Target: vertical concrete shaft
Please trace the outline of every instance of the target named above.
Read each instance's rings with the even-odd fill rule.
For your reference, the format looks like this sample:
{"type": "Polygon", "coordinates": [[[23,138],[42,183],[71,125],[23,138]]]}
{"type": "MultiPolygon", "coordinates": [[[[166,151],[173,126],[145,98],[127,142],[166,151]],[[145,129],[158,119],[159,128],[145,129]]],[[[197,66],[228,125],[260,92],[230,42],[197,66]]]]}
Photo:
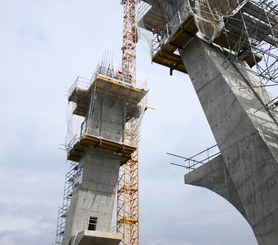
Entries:
{"type": "MultiPolygon", "coordinates": [[[[74,189],[66,222],[62,245],[71,245],[76,244],[78,234],[85,231],[92,230],[103,232],[110,232],[114,204],[120,164],[120,156],[112,151],[100,148],[88,148],[81,158],[78,165],[77,175],[75,178],[76,186],[74,189]],[[90,218],[95,220],[93,225],[89,228],[90,218]]],[[[85,133],[94,136],[107,139],[111,141],[122,143],[124,134],[125,116],[125,104],[124,102],[108,96],[102,96],[98,95],[91,100],[90,112],[88,113],[87,122],[85,133]]],[[[106,242],[107,237],[102,241],[106,242]]]]}
{"type": "Polygon", "coordinates": [[[98,95],[94,99],[91,104],[90,111],[87,121],[87,133],[93,135],[101,137],[117,142],[122,142],[124,137],[124,128],[126,120],[125,115],[126,117],[126,106],[124,102],[111,97],[98,95]]]}
{"type": "Polygon", "coordinates": [[[271,95],[262,88],[255,86],[260,86],[258,78],[252,74],[245,63],[232,64],[228,65],[225,56],[221,50],[195,38],[180,52],[182,59],[196,91],[206,116],[221,152],[221,156],[209,163],[185,176],[185,183],[206,187],[216,192],[228,200],[237,208],[250,224],[260,245],[277,245],[278,237],[278,133],[276,116],[265,108],[264,104],[272,100],[271,95]]]}
{"type": "Polygon", "coordinates": [[[66,227],[63,240],[63,245],[68,245],[78,233],[85,230],[89,230],[89,223],[90,217],[98,218],[95,230],[109,232],[111,223],[116,190],[117,180],[119,170],[120,162],[119,156],[109,151],[101,149],[89,149],[82,158],[78,166],[78,173],[80,173],[80,182],[73,192],[70,208],[66,222],[66,227]]]}

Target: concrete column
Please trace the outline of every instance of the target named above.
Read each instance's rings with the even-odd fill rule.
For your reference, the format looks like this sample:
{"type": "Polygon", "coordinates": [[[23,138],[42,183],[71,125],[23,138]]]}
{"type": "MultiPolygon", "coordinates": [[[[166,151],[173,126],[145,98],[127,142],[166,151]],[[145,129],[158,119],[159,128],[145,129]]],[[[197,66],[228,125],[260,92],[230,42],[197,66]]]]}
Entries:
{"type": "Polygon", "coordinates": [[[89,223],[90,217],[97,218],[95,230],[103,232],[109,232],[111,224],[116,191],[117,181],[120,164],[120,157],[112,152],[102,149],[89,149],[81,159],[78,168],[79,177],[77,179],[79,182],[74,190],[72,197],[70,208],[66,222],[66,227],[63,239],[63,245],[74,244],[70,243],[78,233],[85,230],[89,230],[89,223]]]}
{"type": "MultiPolygon", "coordinates": [[[[66,222],[65,230],[63,238],[63,245],[87,244],[86,240],[96,239],[102,244],[107,243],[108,236],[111,236],[110,231],[116,192],[117,183],[120,165],[121,156],[110,150],[97,147],[95,148],[88,145],[80,159],[78,166],[77,175],[75,178],[75,185],[66,222]],[[89,226],[90,220],[95,220],[95,224],[89,226]],[[92,237],[83,237],[85,233],[90,235],[92,237]],[[92,230],[101,233],[91,233],[92,230]],[[102,234],[104,237],[100,238],[98,234],[102,234]]],[[[97,94],[92,95],[87,119],[85,134],[92,135],[100,139],[104,139],[119,143],[123,143],[125,120],[126,122],[125,113],[126,108],[124,101],[120,100],[115,97],[105,96],[97,94]]],[[[118,244],[120,240],[111,239],[118,244]]]]}
{"type": "Polygon", "coordinates": [[[276,245],[278,240],[278,134],[277,119],[276,115],[266,110],[264,104],[272,100],[272,96],[265,90],[256,86],[260,85],[258,78],[252,74],[245,62],[227,66],[226,58],[221,50],[198,39],[194,38],[180,53],[184,64],[190,77],[221,152],[221,157],[185,176],[185,182],[209,188],[222,196],[232,203],[243,215],[252,227],[257,240],[260,245],[276,245]]]}

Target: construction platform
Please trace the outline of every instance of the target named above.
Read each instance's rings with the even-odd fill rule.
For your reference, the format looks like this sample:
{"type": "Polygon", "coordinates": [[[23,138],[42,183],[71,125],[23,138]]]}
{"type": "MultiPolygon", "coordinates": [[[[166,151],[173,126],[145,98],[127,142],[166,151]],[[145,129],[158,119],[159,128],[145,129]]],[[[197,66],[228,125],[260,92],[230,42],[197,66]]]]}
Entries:
{"type": "MultiPolygon", "coordinates": [[[[179,51],[185,48],[188,43],[197,35],[198,31],[194,18],[189,12],[188,15],[184,20],[180,20],[179,27],[174,30],[167,30],[167,22],[160,9],[152,0],[144,0],[144,2],[152,5],[149,11],[144,15],[140,21],[145,29],[150,31],[158,36],[153,40],[152,53],[152,60],[153,62],[170,68],[170,72],[177,70],[186,73],[186,68],[183,64],[179,51]]],[[[255,43],[265,42],[272,45],[277,45],[278,31],[277,21],[275,16],[267,16],[258,6],[248,1],[233,17],[224,19],[225,27],[218,38],[214,39],[213,44],[219,46],[227,52],[227,53],[235,49],[235,47],[243,42],[242,31],[245,27],[242,21],[242,17],[248,24],[249,28],[256,29],[256,32],[249,30],[255,43]],[[274,25],[269,27],[269,21],[274,25]]],[[[244,56],[242,60],[246,61],[251,68],[263,58],[259,53],[249,53],[248,55],[244,56]]],[[[247,41],[241,48],[240,53],[250,52],[250,45],[247,41]]]]}
{"type": "Polygon", "coordinates": [[[136,149],[136,147],[125,144],[121,144],[121,143],[98,137],[92,135],[84,134],[80,139],[76,140],[71,148],[68,152],[67,159],[72,161],[79,162],[82,156],[87,150],[89,147],[98,148],[109,150],[121,156],[121,165],[125,163],[129,160],[131,159],[131,155],[136,149]]]}
{"type": "Polygon", "coordinates": [[[74,245],[92,245],[90,244],[97,245],[104,245],[102,244],[109,245],[117,245],[121,242],[122,238],[122,234],[108,232],[92,231],[88,230],[84,230],[84,231],[78,233],[75,240],[74,245]]]}
{"type": "Polygon", "coordinates": [[[134,116],[136,109],[141,100],[145,97],[148,91],[125,82],[121,81],[121,77],[112,76],[112,77],[101,74],[96,74],[94,79],[88,88],[86,89],[75,86],[71,89],[68,100],[77,104],[73,112],[73,114],[80,116],[86,117],[90,106],[91,99],[95,95],[107,96],[116,100],[120,100],[125,102],[127,106],[127,116],[130,117],[134,116]]]}

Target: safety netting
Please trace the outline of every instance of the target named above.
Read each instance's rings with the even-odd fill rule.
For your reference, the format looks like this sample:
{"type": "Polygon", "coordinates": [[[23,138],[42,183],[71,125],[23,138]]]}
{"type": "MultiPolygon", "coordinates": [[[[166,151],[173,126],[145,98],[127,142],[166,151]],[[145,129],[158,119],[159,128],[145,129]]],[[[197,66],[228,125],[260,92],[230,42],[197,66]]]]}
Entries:
{"type": "Polygon", "coordinates": [[[199,31],[198,36],[209,42],[213,42],[213,40],[219,36],[225,25],[224,21],[225,17],[234,15],[246,1],[242,0],[225,0],[221,1],[217,0],[145,0],[140,2],[138,9],[138,26],[155,34],[162,35],[174,33],[177,28],[190,16],[194,16],[195,23],[199,31]]]}

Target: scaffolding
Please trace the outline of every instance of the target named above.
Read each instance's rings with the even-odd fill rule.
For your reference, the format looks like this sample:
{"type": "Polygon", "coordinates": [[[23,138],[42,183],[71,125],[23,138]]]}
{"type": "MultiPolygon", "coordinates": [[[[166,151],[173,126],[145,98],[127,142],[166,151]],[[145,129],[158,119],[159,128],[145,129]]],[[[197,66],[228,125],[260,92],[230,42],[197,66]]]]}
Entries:
{"type": "Polygon", "coordinates": [[[77,169],[78,163],[74,162],[70,162],[70,170],[66,173],[65,180],[63,198],[62,206],[58,208],[58,219],[57,224],[56,235],[55,244],[62,244],[63,234],[64,234],[66,221],[69,210],[70,205],[73,191],[73,188],[78,185],[78,174],[77,169]]]}
{"type": "Polygon", "coordinates": [[[227,18],[226,23],[226,28],[224,32],[227,37],[227,42],[230,44],[229,47],[228,61],[232,62],[240,61],[247,59],[251,60],[254,65],[253,71],[261,80],[263,86],[270,86],[278,84],[278,6],[277,1],[267,0],[255,0],[246,2],[236,15],[227,18]],[[240,37],[234,45],[231,45],[235,35],[240,37]]]}
{"type": "Polygon", "coordinates": [[[110,64],[105,64],[103,61],[97,68],[90,82],[85,85],[82,79],[76,79],[69,91],[69,101],[75,103],[71,116],[81,116],[85,120],[81,123],[79,132],[73,133],[70,124],[71,120],[69,120],[68,131],[71,132],[72,137],[67,136],[68,142],[66,142],[66,150],[68,154],[68,160],[74,161],[78,162],[88,147],[98,147],[114,151],[121,156],[121,165],[131,159],[131,154],[136,150],[139,139],[139,131],[146,104],[146,97],[147,92],[145,83],[136,82],[136,86],[128,82],[129,77],[120,75],[115,71],[110,64]],[[88,126],[88,118],[91,118],[95,112],[96,103],[96,99],[99,95],[103,97],[103,103],[108,103],[106,98],[122,101],[123,108],[121,108],[123,114],[122,119],[122,129],[120,139],[111,140],[102,130],[102,126],[104,118],[101,114],[98,124],[97,130],[93,130],[89,124],[88,126]],[[132,130],[126,133],[125,129],[130,129],[132,123],[132,130]]]}
{"type": "Polygon", "coordinates": [[[263,86],[271,86],[277,84],[278,70],[277,64],[278,52],[277,48],[278,44],[278,19],[277,0],[241,0],[239,1],[231,0],[223,2],[212,0],[200,1],[202,0],[188,1],[171,1],[143,0],[147,7],[143,8],[143,13],[139,13],[142,18],[138,20],[138,25],[143,28],[153,33],[152,46],[152,61],[170,68],[170,74],[175,70],[187,73],[178,51],[181,50],[196,36],[223,49],[227,56],[226,68],[232,62],[244,61],[252,68],[254,73],[260,77],[263,86]]]}

